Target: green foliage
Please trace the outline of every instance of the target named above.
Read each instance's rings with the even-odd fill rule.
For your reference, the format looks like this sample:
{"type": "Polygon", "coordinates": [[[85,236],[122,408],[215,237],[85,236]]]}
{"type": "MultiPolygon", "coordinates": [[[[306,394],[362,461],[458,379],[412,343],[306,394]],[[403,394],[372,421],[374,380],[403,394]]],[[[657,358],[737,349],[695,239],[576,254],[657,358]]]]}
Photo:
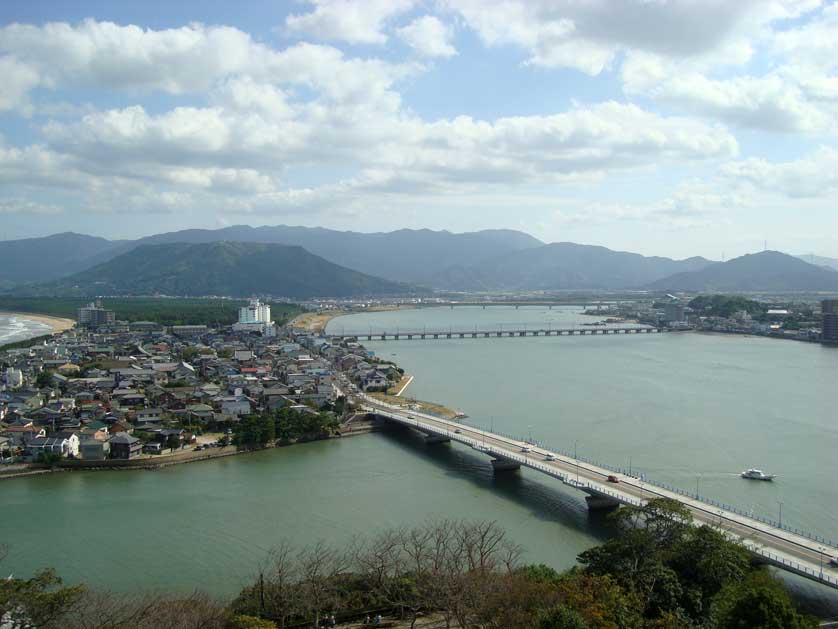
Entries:
{"type": "MultiPolygon", "coordinates": [[[[154,321],[164,326],[179,325],[198,325],[219,326],[230,325],[237,320],[239,308],[248,303],[242,300],[203,298],[118,297],[105,299],[104,307],[115,310],[116,319],[130,322],[139,321],[154,321]]],[[[89,298],[37,297],[13,297],[1,296],[0,301],[0,310],[48,315],[75,319],[78,308],[90,302],[89,298]]],[[[304,311],[296,304],[271,302],[272,318],[280,325],[304,311]]],[[[29,339],[30,345],[18,345],[22,347],[30,346],[35,339],[29,339]]],[[[42,340],[49,337],[38,337],[42,340]]]]}
{"type": "Polygon", "coordinates": [[[762,569],[752,573],[744,581],[728,584],[720,594],[713,610],[713,626],[719,629],[810,629],[818,626],[817,620],[802,614],[796,610],[787,592],[779,582],[768,574],[766,570],[762,569]]]}
{"type": "Polygon", "coordinates": [[[287,443],[295,440],[319,438],[333,433],[338,428],[338,421],[332,413],[324,412],[312,412],[292,410],[286,406],[271,413],[270,415],[275,423],[277,437],[283,442],[287,443]]]}
{"type": "Polygon", "coordinates": [[[765,314],[767,310],[766,306],[762,303],[739,296],[731,295],[715,294],[717,295],[702,295],[695,298],[689,302],[688,306],[701,315],[728,318],[737,312],[742,311],[746,312],[755,318],[762,318],[765,314]]]}
{"type": "Polygon", "coordinates": [[[537,629],[588,629],[589,626],[580,614],[564,605],[561,604],[540,613],[537,619],[537,629]]]}
{"type": "Polygon", "coordinates": [[[272,416],[268,414],[250,415],[242,417],[234,429],[233,444],[247,448],[263,447],[276,440],[276,430],[274,420],[272,416]]]}
{"type": "Polygon", "coordinates": [[[0,618],[8,618],[8,626],[24,628],[60,626],[58,621],[76,605],[84,593],[84,586],[62,587],[63,581],[51,570],[44,570],[27,579],[10,578],[0,580],[0,618]]]}
{"type": "Polygon", "coordinates": [[[236,615],[231,620],[229,624],[230,629],[276,629],[276,624],[272,621],[253,616],[245,615],[236,615]]]}
{"type": "Polygon", "coordinates": [[[52,386],[53,371],[45,370],[38,373],[35,384],[37,388],[45,388],[52,386]]]}
{"type": "Polygon", "coordinates": [[[166,446],[171,449],[174,450],[179,448],[181,444],[180,438],[174,434],[170,434],[167,438],[166,442],[166,446]]]}
{"type": "Polygon", "coordinates": [[[0,345],[0,350],[22,349],[31,347],[42,344],[43,342],[52,338],[52,334],[48,334],[30,338],[25,340],[0,345]]]}
{"type": "Polygon", "coordinates": [[[533,582],[544,583],[553,585],[557,585],[568,577],[560,573],[551,567],[544,564],[530,564],[519,569],[518,573],[533,582]]]}

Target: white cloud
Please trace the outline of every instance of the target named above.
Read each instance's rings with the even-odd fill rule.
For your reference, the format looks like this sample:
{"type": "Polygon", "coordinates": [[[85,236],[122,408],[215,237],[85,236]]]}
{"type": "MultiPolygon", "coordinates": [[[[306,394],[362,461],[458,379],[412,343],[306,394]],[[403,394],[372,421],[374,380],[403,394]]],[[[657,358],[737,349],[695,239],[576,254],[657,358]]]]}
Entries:
{"type": "Polygon", "coordinates": [[[397,29],[398,35],[411,47],[421,55],[428,57],[449,57],[458,54],[452,43],[453,35],[453,29],[434,16],[426,15],[416,19],[404,27],[397,29]]]}
{"type": "Polygon", "coordinates": [[[708,56],[721,60],[745,62],[752,53],[751,40],[764,26],[772,21],[796,16],[819,5],[819,0],[741,0],[733,3],[728,0],[632,0],[624,2],[605,0],[507,0],[503,2],[485,2],[481,0],[445,0],[445,6],[462,17],[487,45],[514,45],[529,53],[528,63],[541,66],[573,68],[595,76],[609,67],[620,52],[639,51],[680,59],[708,56]]]}
{"type": "Polygon", "coordinates": [[[722,173],[733,185],[744,182],[750,185],[756,190],[762,193],[769,192],[796,199],[826,197],[834,196],[838,190],[838,149],[824,146],[808,157],[786,162],[773,163],[761,158],[754,158],[726,164],[722,169],[722,173]]]}
{"type": "Polygon", "coordinates": [[[26,199],[12,198],[14,199],[0,199],[0,215],[5,214],[22,214],[45,215],[57,214],[62,212],[61,208],[55,205],[49,204],[44,204],[34,201],[26,199]]]}
{"type": "Polygon", "coordinates": [[[0,109],[22,108],[28,105],[28,92],[37,86],[53,89],[68,85],[134,92],[159,91],[176,94],[205,93],[225,80],[247,77],[266,84],[307,86],[334,100],[355,101],[386,99],[398,102],[398,95],[389,89],[395,82],[422,69],[417,64],[391,64],[385,61],[348,58],[334,47],[303,43],[278,51],[253,41],[248,34],[231,27],[209,27],[198,25],[155,31],[91,20],[87,20],[75,26],[64,23],[51,23],[41,26],[14,24],[0,28],[0,58],[0,71],[7,83],[0,95],[0,109]]]}
{"type": "Polygon", "coordinates": [[[343,41],[353,44],[383,44],[388,40],[384,30],[388,21],[408,11],[416,4],[415,0],[309,0],[309,4],[314,7],[310,13],[289,15],[284,23],[291,32],[310,35],[321,40],[343,41]]]}
{"type": "Polygon", "coordinates": [[[26,114],[31,112],[28,93],[39,84],[38,73],[33,68],[19,62],[12,56],[0,57],[0,74],[3,78],[3,85],[0,91],[0,111],[17,109],[26,114]]]}

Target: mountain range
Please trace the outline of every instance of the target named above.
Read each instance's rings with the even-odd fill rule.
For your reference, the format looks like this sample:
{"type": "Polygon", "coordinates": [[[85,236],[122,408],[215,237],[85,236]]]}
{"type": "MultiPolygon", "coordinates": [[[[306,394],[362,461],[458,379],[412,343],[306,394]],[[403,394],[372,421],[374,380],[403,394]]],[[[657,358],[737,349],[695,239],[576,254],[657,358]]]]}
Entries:
{"type": "Polygon", "coordinates": [[[296,299],[398,294],[410,292],[410,287],[336,265],[297,246],[222,241],[207,243],[178,243],[140,246],[92,268],[46,284],[24,287],[16,292],[62,296],[129,295],[221,296],[240,297],[266,295],[296,299]]]}
{"type": "Polygon", "coordinates": [[[699,292],[769,292],[838,291],[838,273],[832,270],[810,264],[798,258],[776,251],[765,251],[759,253],[745,255],[723,263],[717,263],[695,271],[679,273],[651,283],[645,287],[652,290],[699,292]]]}
{"type": "Polygon", "coordinates": [[[547,244],[523,232],[511,230],[488,230],[461,234],[423,229],[368,233],[288,226],[234,226],[215,230],[197,229],[163,233],[135,240],[113,240],[72,233],[0,243],[0,288],[33,294],[106,294],[105,288],[116,294],[272,294],[292,297],[368,295],[410,291],[419,287],[447,291],[519,292],[577,290],[625,290],[834,291],[838,260],[781,254],[746,256],[723,264],[699,257],[676,260],[611,250],[603,247],[564,242],[547,244]],[[266,275],[258,267],[259,263],[284,266],[266,275]],[[307,290],[296,282],[304,276],[310,284],[307,290]],[[175,269],[187,279],[182,282],[172,274],[175,269]],[[203,277],[211,269],[214,277],[203,277]],[[207,246],[222,243],[219,249],[207,246]]]}

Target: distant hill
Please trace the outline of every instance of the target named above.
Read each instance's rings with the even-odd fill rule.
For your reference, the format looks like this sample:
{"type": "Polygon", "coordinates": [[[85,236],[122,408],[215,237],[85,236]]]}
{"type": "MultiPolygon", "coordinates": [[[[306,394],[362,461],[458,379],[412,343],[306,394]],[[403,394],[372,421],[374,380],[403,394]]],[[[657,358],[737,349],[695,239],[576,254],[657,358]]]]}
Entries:
{"type": "Polygon", "coordinates": [[[122,245],[122,241],[112,241],[102,238],[69,232],[44,237],[7,241],[0,241],[0,284],[7,285],[42,281],[73,273],[88,268],[93,257],[104,255],[122,245]]]}
{"type": "Polygon", "coordinates": [[[651,283],[646,287],[657,290],[703,292],[780,292],[831,291],[838,290],[838,273],[805,262],[793,256],[774,251],[766,251],[736,258],[724,263],[718,263],[701,270],[676,274],[651,283]]]}
{"type": "Polygon", "coordinates": [[[27,287],[16,292],[23,294],[70,296],[117,295],[152,295],[203,296],[214,295],[236,297],[267,295],[292,298],[368,296],[407,293],[409,287],[338,266],[297,246],[270,244],[230,242],[197,243],[181,243],[141,246],[97,266],[51,283],[27,287]]]}
{"type": "Polygon", "coordinates": [[[794,257],[814,265],[823,267],[838,271],[838,259],[821,256],[811,255],[798,255],[794,257]]]}
{"type": "Polygon", "coordinates": [[[45,238],[0,242],[0,260],[16,260],[14,265],[0,271],[0,284],[49,281],[100,264],[143,245],[181,243],[203,243],[227,241],[282,244],[299,246],[336,264],[375,276],[401,282],[421,282],[450,266],[475,264],[486,258],[544,244],[530,235],[512,230],[488,230],[459,234],[443,231],[405,229],[392,232],[365,233],[317,228],[282,226],[253,227],[239,225],[215,230],[195,229],[159,234],[131,241],[113,241],[74,234],[59,234],[45,238]]]}
{"type": "Polygon", "coordinates": [[[453,290],[515,291],[544,290],[579,290],[590,289],[613,290],[635,288],[680,271],[691,271],[707,267],[711,261],[698,257],[678,261],[661,257],[646,257],[639,254],[615,251],[602,247],[563,242],[509,253],[491,258],[477,265],[453,267],[435,275],[428,284],[434,288],[453,290]]]}

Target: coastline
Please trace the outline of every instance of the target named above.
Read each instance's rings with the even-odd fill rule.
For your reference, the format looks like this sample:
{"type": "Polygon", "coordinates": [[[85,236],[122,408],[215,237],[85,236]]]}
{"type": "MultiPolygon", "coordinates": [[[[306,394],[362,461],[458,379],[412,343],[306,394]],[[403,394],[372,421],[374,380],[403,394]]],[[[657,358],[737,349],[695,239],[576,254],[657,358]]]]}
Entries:
{"type": "Polygon", "coordinates": [[[16,318],[29,320],[51,326],[51,333],[55,334],[66,331],[73,328],[76,324],[75,320],[46,315],[32,313],[11,311],[0,311],[0,315],[8,316],[12,316],[16,318]]]}

